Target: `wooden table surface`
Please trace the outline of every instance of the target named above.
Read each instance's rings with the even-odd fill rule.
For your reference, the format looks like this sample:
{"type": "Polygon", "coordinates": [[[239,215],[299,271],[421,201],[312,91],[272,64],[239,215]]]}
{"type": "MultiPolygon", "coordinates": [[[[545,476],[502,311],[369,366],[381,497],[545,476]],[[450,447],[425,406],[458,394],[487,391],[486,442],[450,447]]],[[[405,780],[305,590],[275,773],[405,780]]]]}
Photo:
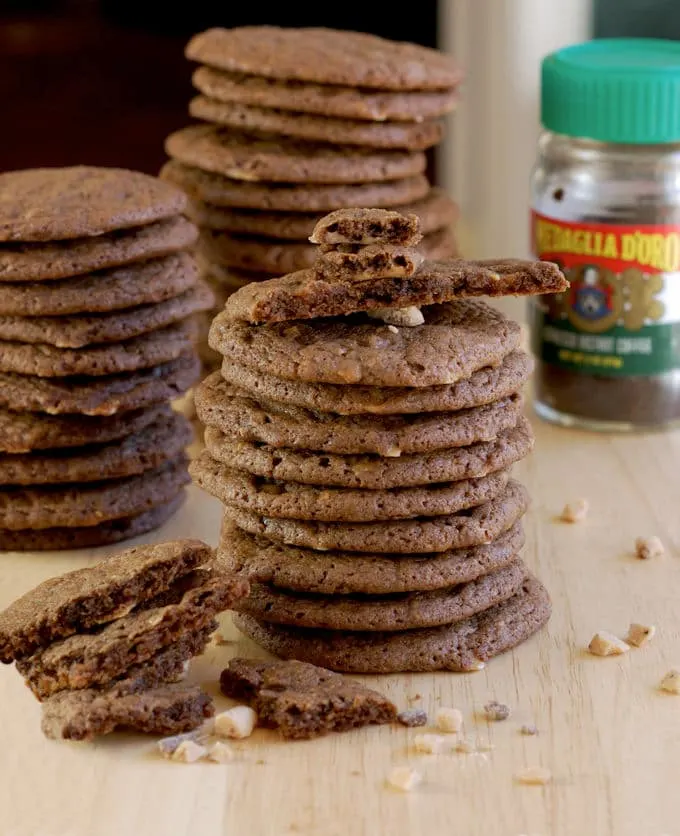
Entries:
{"type": "MultiPolygon", "coordinates": [[[[0,670],[0,832],[5,836],[272,836],[289,833],[319,836],[540,836],[675,836],[680,833],[680,698],[658,692],[657,685],[668,668],[680,664],[680,515],[678,511],[680,434],[616,437],[582,434],[538,424],[536,451],[517,471],[533,494],[533,507],[527,519],[526,560],[553,593],[554,614],[547,630],[476,674],[405,675],[366,679],[403,706],[456,706],[464,711],[468,734],[487,751],[476,754],[417,755],[408,747],[418,730],[385,726],[306,742],[281,743],[273,732],[262,731],[238,745],[237,759],[228,765],[171,763],[157,757],[152,739],[118,734],[91,745],[51,742],[39,730],[39,706],[12,668],[0,670]],[[620,657],[596,658],[583,651],[594,631],[605,629],[624,635],[631,620],[657,625],[654,642],[620,657]],[[393,765],[409,764],[423,773],[423,784],[408,795],[387,789],[384,782],[393,765]],[[659,535],[668,549],[663,559],[638,561],[631,551],[637,535],[659,535]],[[586,522],[570,526],[555,520],[566,500],[588,497],[592,510],[586,522]],[[526,766],[549,767],[554,779],[547,787],[518,785],[514,776],[526,766]],[[507,721],[488,725],[477,713],[490,698],[510,704],[513,713],[507,721]],[[520,725],[535,722],[539,736],[521,736],[520,725]]],[[[83,565],[106,552],[0,555],[0,607],[48,576],[83,565]]],[[[217,503],[193,489],[188,504],[154,539],[196,536],[215,542],[220,514],[217,503]]],[[[214,646],[193,665],[191,676],[216,694],[218,674],[231,655],[263,655],[252,643],[242,638],[231,645],[214,646]]]]}

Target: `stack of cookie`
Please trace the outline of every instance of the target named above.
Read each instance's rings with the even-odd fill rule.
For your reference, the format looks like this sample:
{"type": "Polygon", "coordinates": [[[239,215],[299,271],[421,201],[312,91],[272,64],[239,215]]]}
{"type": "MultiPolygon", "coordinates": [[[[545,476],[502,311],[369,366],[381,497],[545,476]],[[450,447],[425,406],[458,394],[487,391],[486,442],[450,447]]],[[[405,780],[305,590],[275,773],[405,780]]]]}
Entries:
{"type": "Polygon", "coordinates": [[[212,713],[212,700],[195,685],[174,684],[183,678],[190,659],[203,651],[216,625],[215,616],[248,591],[245,582],[229,574],[210,548],[199,541],[187,540],[130,549],[92,566],[44,582],[0,613],[0,661],[7,664],[14,662],[35,696],[43,703],[43,730],[48,737],[87,740],[121,727],[169,735],[193,729],[212,713]]]}
{"type": "MultiPolygon", "coordinates": [[[[200,263],[217,294],[219,310],[230,293],[247,283],[310,267],[317,255],[308,238],[321,214],[337,208],[364,206],[394,207],[419,215],[424,236],[419,248],[428,259],[452,257],[457,251],[451,228],[456,214],[454,203],[440,190],[430,186],[424,172],[426,161],[423,151],[437,144],[443,136],[442,116],[454,109],[460,74],[450,57],[434,50],[364,34],[324,29],[283,29],[267,26],[209,30],[191,39],[186,56],[202,64],[192,78],[200,94],[190,103],[190,113],[205,123],[183,129],[167,138],[166,149],[171,158],[161,175],[182,187],[192,198],[190,214],[202,229],[198,247],[200,263]]],[[[208,363],[216,357],[205,351],[208,363]]]]}
{"type": "Polygon", "coordinates": [[[187,419],[171,411],[170,402],[195,383],[201,369],[196,353],[196,314],[213,306],[212,292],[200,279],[194,259],[185,251],[196,241],[197,228],[182,216],[187,197],[172,185],[133,171],[78,167],[10,172],[0,176],[0,550],[64,549],[110,543],[146,532],[160,525],[180,504],[188,474],[184,450],[192,437],[187,419]]]}
{"type": "Polygon", "coordinates": [[[482,263],[457,260],[419,263],[417,219],[381,210],[345,210],[324,218],[312,233],[322,252],[312,269],[243,288],[231,297],[212,326],[211,346],[225,356],[221,371],[207,378],[196,392],[197,413],[206,426],[206,449],[190,468],[195,481],[226,504],[220,549],[223,559],[253,582],[251,596],[238,603],[237,626],[271,652],[342,671],[469,670],[527,638],[546,621],[550,610],[548,595],[519,557],[524,540],[521,521],[529,503],[525,489],[510,477],[510,467],[530,452],[534,438],[523,414],[520,391],[532,368],[529,356],[519,349],[520,327],[472,296],[555,292],[567,286],[555,264],[508,261],[482,263]]]}

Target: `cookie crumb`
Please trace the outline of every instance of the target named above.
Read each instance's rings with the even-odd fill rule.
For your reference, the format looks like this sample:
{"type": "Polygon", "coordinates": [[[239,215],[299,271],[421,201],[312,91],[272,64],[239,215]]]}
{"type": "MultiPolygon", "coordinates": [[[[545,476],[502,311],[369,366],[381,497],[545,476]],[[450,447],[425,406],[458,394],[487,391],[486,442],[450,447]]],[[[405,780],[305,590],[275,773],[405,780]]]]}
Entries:
{"type": "Polygon", "coordinates": [[[523,724],[520,729],[521,734],[527,736],[534,736],[538,734],[538,728],[533,724],[523,724]]]}
{"type": "Polygon", "coordinates": [[[185,763],[194,763],[206,757],[208,751],[206,747],[190,739],[182,741],[175,749],[170,757],[174,761],[185,763]]]}
{"type": "Polygon", "coordinates": [[[157,748],[162,755],[169,758],[176,751],[180,744],[186,741],[197,742],[197,732],[194,731],[167,737],[160,739],[157,743],[157,748]]]}
{"type": "Polygon", "coordinates": [[[664,676],[659,686],[660,690],[676,695],[680,695],[680,669],[671,669],[664,676]]]}
{"type": "Polygon", "coordinates": [[[438,730],[448,733],[456,733],[460,732],[463,726],[463,714],[459,709],[446,707],[442,707],[437,710],[435,717],[435,722],[438,730]]]}
{"type": "Polygon", "coordinates": [[[635,542],[635,549],[636,557],[643,560],[650,559],[661,556],[665,553],[665,549],[659,537],[654,536],[648,537],[638,537],[635,542]]]}
{"type": "Polygon", "coordinates": [[[234,707],[215,716],[214,721],[214,731],[217,736],[234,739],[242,739],[250,736],[255,728],[257,721],[257,714],[251,707],[242,705],[234,707]]]}
{"type": "Polygon", "coordinates": [[[519,772],[516,777],[518,782],[525,785],[547,785],[552,779],[552,774],[547,768],[536,766],[528,767],[519,772]]]}
{"type": "Polygon", "coordinates": [[[207,759],[215,763],[228,763],[234,760],[234,752],[228,745],[220,741],[216,741],[209,746],[207,750],[207,759]]]}
{"type": "Polygon", "coordinates": [[[413,743],[414,747],[417,752],[428,754],[440,754],[450,752],[452,748],[452,744],[451,739],[443,735],[429,734],[422,734],[415,737],[413,743]]]}
{"type": "Polygon", "coordinates": [[[456,751],[460,753],[467,754],[472,754],[477,752],[477,748],[473,741],[469,738],[464,738],[457,742],[456,751]]]}
{"type": "Polygon", "coordinates": [[[417,708],[413,708],[402,711],[397,716],[398,722],[405,726],[414,727],[424,726],[427,724],[428,718],[427,712],[423,709],[417,708]]]}
{"type": "Polygon", "coordinates": [[[641,647],[648,643],[654,636],[656,632],[656,627],[652,625],[647,626],[637,623],[630,623],[628,634],[625,639],[626,643],[635,647],[641,647]]]}
{"type": "Polygon", "coordinates": [[[421,782],[422,778],[419,772],[409,767],[394,767],[390,773],[388,779],[388,785],[393,788],[402,792],[410,792],[421,782]]]}
{"type": "Polygon", "coordinates": [[[505,704],[495,701],[491,701],[484,706],[484,713],[487,720],[497,722],[506,720],[510,715],[510,708],[505,704]]]}
{"type": "Polygon", "coordinates": [[[379,319],[389,325],[407,327],[416,327],[424,323],[424,317],[420,309],[416,305],[403,308],[377,308],[367,311],[368,316],[375,319],[379,319]]]}
{"type": "Polygon", "coordinates": [[[588,500],[582,498],[572,502],[565,504],[560,519],[565,522],[572,523],[581,522],[587,517],[589,509],[589,504],[588,500]]]}
{"type": "Polygon", "coordinates": [[[604,657],[604,656],[619,655],[628,652],[631,646],[611,633],[604,631],[599,631],[593,637],[588,645],[588,649],[591,654],[604,657]]]}

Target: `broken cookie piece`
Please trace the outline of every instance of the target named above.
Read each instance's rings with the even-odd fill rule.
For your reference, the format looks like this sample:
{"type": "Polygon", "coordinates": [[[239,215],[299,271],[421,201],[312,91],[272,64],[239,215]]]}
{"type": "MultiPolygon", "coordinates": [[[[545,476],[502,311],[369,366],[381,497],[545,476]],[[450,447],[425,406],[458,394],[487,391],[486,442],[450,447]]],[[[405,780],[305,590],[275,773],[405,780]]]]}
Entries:
{"type": "Polygon", "coordinates": [[[283,737],[290,739],[308,739],[336,731],[344,731],[370,724],[390,723],[396,720],[397,712],[395,706],[383,695],[341,675],[314,665],[298,661],[272,662],[244,659],[233,659],[222,673],[220,679],[221,690],[225,695],[248,704],[256,711],[260,726],[278,729],[283,737]]]}
{"type": "Polygon", "coordinates": [[[415,246],[421,239],[419,217],[414,214],[404,214],[394,211],[379,209],[350,208],[333,211],[318,221],[309,239],[312,243],[328,246],[348,244],[352,245],[391,244],[407,246],[415,246]]]}
{"type": "Polygon", "coordinates": [[[418,250],[398,245],[375,244],[368,246],[354,249],[354,251],[336,250],[321,254],[317,259],[313,268],[317,277],[330,282],[339,281],[349,281],[362,282],[385,278],[407,278],[413,276],[424,261],[424,256],[418,250]]]}

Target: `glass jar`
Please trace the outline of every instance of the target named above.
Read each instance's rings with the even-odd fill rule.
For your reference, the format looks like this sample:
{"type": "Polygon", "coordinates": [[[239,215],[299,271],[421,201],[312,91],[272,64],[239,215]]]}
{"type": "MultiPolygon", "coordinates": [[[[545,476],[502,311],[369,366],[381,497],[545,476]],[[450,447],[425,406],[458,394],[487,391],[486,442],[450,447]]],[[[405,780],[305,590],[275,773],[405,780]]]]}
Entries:
{"type": "Polygon", "coordinates": [[[530,301],[532,347],[536,356],[535,407],[541,417],[560,424],[602,430],[656,429],[680,425],[680,44],[655,40],[620,39],[591,42],[556,52],[543,61],[542,132],[532,183],[532,242],[536,256],[559,263],[572,285],[566,292],[530,301]]]}

